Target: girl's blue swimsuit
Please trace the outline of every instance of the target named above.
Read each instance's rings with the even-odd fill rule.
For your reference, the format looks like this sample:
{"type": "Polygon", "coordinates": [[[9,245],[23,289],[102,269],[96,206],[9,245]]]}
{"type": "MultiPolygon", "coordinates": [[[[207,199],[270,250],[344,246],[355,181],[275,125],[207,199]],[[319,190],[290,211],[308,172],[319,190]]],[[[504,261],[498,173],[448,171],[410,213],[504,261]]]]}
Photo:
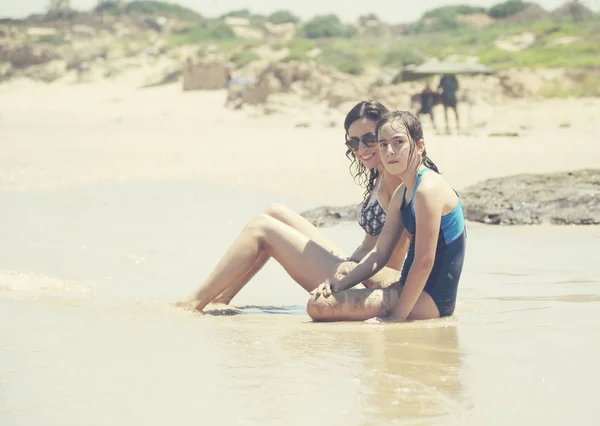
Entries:
{"type": "MultiPolygon", "coordinates": [[[[452,315],[455,308],[459,279],[462,271],[465,254],[466,242],[466,230],[462,205],[459,199],[455,209],[442,217],[434,264],[424,289],[432,298],[436,304],[442,317],[452,315]]],[[[406,192],[405,187],[401,211],[401,217],[405,227],[413,236],[407,256],[402,271],[400,283],[405,284],[411,266],[414,260],[416,233],[416,221],[414,207],[414,198],[424,172],[432,169],[423,168],[418,173],[411,200],[407,205],[405,200],[406,192]]]]}

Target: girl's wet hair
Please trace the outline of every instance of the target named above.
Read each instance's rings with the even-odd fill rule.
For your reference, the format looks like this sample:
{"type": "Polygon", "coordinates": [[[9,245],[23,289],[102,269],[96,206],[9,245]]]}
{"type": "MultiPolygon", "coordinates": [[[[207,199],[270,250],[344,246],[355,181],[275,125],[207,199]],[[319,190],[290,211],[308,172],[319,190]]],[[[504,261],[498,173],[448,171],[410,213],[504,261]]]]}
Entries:
{"type": "MultiPolygon", "coordinates": [[[[419,140],[423,139],[423,130],[420,122],[413,114],[408,111],[389,111],[377,122],[376,129],[376,133],[379,139],[379,133],[382,127],[386,124],[390,124],[395,131],[406,130],[409,136],[410,149],[408,163],[412,161],[416,144],[419,140]],[[398,124],[404,128],[402,129],[394,127],[394,124],[398,124]]],[[[422,164],[438,173],[440,173],[436,165],[427,155],[425,148],[422,155],[422,164]]]]}
{"type": "MultiPolygon", "coordinates": [[[[363,118],[366,118],[376,123],[389,111],[384,105],[379,102],[371,100],[359,102],[350,110],[345,119],[344,126],[346,133],[346,140],[349,136],[348,131],[353,122],[363,118]]],[[[346,153],[347,158],[351,161],[349,168],[352,175],[356,183],[366,188],[364,195],[365,199],[374,188],[376,179],[379,175],[379,171],[375,169],[368,170],[360,160],[358,160],[355,154],[352,150],[348,149],[346,153]]]]}

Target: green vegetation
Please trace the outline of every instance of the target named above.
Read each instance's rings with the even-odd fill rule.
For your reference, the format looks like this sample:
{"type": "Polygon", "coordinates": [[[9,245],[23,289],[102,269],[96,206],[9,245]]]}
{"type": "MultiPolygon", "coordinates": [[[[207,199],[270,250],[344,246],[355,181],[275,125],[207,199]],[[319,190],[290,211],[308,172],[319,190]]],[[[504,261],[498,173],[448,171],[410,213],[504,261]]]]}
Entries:
{"type": "Polygon", "coordinates": [[[260,59],[260,57],[254,53],[249,51],[240,51],[235,53],[231,56],[230,61],[238,67],[244,67],[254,61],[260,59]]]}
{"type": "Polygon", "coordinates": [[[284,10],[280,10],[273,13],[268,17],[268,21],[274,24],[296,23],[301,22],[299,18],[288,11],[284,10]]]}
{"type": "Polygon", "coordinates": [[[63,34],[53,34],[51,35],[42,35],[37,38],[37,42],[54,45],[59,45],[67,43],[63,34]]]}
{"type": "Polygon", "coordinates": [[[252,15],[249,9],[242,9],[238,10],[235,10],[225,14],[222,16],[223,18],[228,17],[234,17],[250,19],[252,15]]]}
{"type": "Polygon", "coordinates": [[[199,44],[212,41],[232,40],[236,39],[236,36],[232,29],[221,20],[211,21],[207,20],[189,28],[183,32],[172,37],[171,44],[173,45],[186,44],[199,44]]]}
{"type": "Polygon", "coordinates": [[[406,43],[393,45],[384,55],[382,61],[382,65],[390,67],[402,67],[411,64],[415,64],[417,65],[423,63],[425,59],[424,55],[416,48],[406,43]]]}
{"type": "Polygon", "coordinates": [[[304,39],[296,39],[285,42],[275,42],[273,46],[280,48],[287,48],[290,50],[290,54],[285,59],[285,61],[301,61],[301,62],[309,60],[308,53],[312,50],[316,48],[316,43],[314,40],[304,39]]]}
{"type": "MultiPolygon", "coordinates": [[[[112,15],[135,14],[164,16],[188,22],[169,35],[169,45],[194,44],[201,46],[216,45],[218,50],[230,57],[237,66],[242,67],[260,58],[249,50],[252,45],[271,44],[274,48],[288,48],[291,53],[283,60],[306,61],[313,60],[330,65],[346,73],[359,74],[369,65],[397,68],[410,64],[419,64],[430,58],[439,58],[477,56],[481,62],[495,69],[518,67],[600,67],[600,21],[598,14],[576,23],[571,16],[521,23],[504,20],[535,4],[529,1],[517,0],[500,1],[489,8],[460,4],[436,8],[426,12],[420,20],[409,25],[397,26],[390,25],[373,13],[361,16],[356,25],[348,25],[332,14],[316,16],[305,22],[288,10],[278,10],[267,16],[253,14],[250,9],[235,10],[215,19],[204,19],[200,14],[176,4],[158,1],[133,1],[123,6],[116,1],[100,1],[95,10],[112,15]],[[297,27],[294,39],[287,41],[270,38],[260,41],[251,41],[238,38],[230,26],[225,23],[227,17],[247,18],[251,27],[265,29],[267,23],[278,24],[295,23],[297,27]],[[535,39],[532,44],[521,49],[503,50],[498,43],[500,39],[510,42],[511,37],[518,37],[526,32],[534,35],[535,39]],[[477,29],[465,23],[461,15],[485,14],[495,22],[486,26],[488,18],[484,16],[481,21],[485,25],[477,29]]],[[[40,41],[52,44],[60,44],[62,39],[49,37],[40,41]]],[[[559,93],[560,87],[547,87],[548,92],[559,93]]],[[[587,87],[597,81],[580,83],[587,87]]]]}
{"type": "Polygon", "coordinates": [[[452,6],[445,6],[433,9],[428,11],[424,14],[422,19],[432,18],[437,19],[451,17],[455,17],[460,14],[462,15],[475,14],[479,13],[486,14],[487,10],[482,7],[476,7],[468,5],[454,5],[452,6]]]}
{"type": "Polygon", "coordinates": [[[338,37],[345,38],[352,38],[357,32],[356,27],[349,25],[344,25],[336,15],[323,15],[321,16],[317,16],[307,22],[300,28],[299,32],[301,36],[312,39],[327,38],[334,38],[338,37]]]}
{"type": "Polygon", "coordinates": [[[353,50],[338,46],[333,46],[323,50],[322,54],[319,57],[319,61],[335,68],[342,72],[354,75],[360,75],[364,70],[364,64],[360,55],[353,50]]]}
{"type": "Polygon", "coordinates": [[[489,16],[493,18],[500,19],[509,17],[527,8],[532,5],[532,3],[521,1],[523,0],[509,0],[491,7],[488,12],[489,16]]]}
{"type": "Polygon", "coordinates": [[[123,6],[121,6],[119,1],[109,0],[100,0],[94,10],[97,12],[107,13],[112,15],[139,14],[144,14],[162,16],[183,20],[192,21],[202,20],[202,16],[196,12],[192,10],[176,4],[166,2],[139,0],[130,2],[123,6]]]}

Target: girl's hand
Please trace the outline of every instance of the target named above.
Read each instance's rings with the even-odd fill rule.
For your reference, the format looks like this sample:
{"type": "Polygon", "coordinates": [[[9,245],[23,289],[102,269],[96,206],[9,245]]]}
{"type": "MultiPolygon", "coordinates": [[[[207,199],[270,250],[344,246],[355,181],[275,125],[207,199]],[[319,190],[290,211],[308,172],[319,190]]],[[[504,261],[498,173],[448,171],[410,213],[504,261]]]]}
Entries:
{"type": "Polygon", "coordinates": [[[320,284],[317,288],[310,292],[311,295],[321,295],[325,297],[329,297],[332,293],[336,293],[340,291],[341,285],[339,280],[331,279],[327,279],[324,283],[320,284]]]}
{"type": "Polygon", "coordinates": [[[345,262],[339,262],[334,269],[332,276],[333,280],[337,281],[340,280],[353,270],[356,266],[358,264],[352,261],[347,261],[345,262]]]}

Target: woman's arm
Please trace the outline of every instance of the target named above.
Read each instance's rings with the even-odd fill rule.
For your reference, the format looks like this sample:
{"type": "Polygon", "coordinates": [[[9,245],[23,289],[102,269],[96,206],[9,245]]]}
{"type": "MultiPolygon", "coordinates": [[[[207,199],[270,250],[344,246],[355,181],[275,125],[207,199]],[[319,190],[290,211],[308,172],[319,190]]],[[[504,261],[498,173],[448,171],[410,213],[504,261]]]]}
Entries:
{"type": "Polygon", "coordinates": [[[436,187],[436,182],[422,181],[415,195],[414,205],[416,218],[415,255],[399,299],[390,319],[397,321],[405,321],[408,317],[421,294],[426,284],[434,264],[444,203],[443,197],[439,196],[439,192],[436,187]]]}

